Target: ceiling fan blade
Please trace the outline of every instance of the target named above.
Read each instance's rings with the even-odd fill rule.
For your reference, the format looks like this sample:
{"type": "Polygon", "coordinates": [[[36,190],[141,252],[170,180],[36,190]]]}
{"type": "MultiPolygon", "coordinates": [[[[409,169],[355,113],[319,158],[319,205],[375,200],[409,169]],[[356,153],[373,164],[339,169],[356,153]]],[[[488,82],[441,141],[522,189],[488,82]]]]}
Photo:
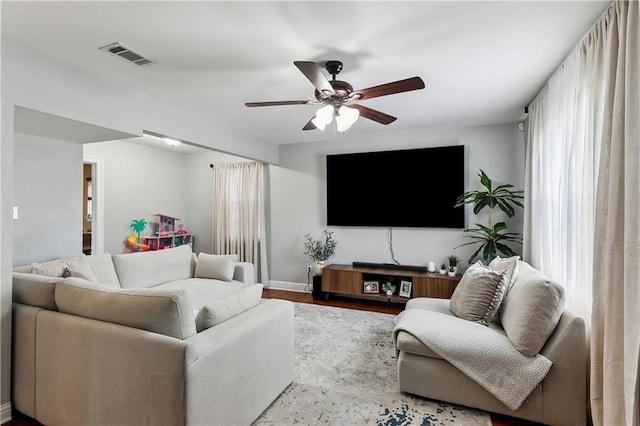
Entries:
{"type": "Polygon", "coordinates": [[[317,128],[312,122],[313,118],[301,129],[304,130],[315,130],[317,128]]]}
{"type": "Polygon", "coordinates": [[[357,109],[362,117],[375,121],[382,124],[387,125],[395,121],[397,118],[382,112],[357,104],[352,104],[348,107],[357,109]]]}
{"type": "Polygon", "coordinates": [[[322,72],[320,67],[315,62],[303,61],[294,61],[294,65],[306,76],[318,91],[318,92],[323,93],[334,96],[335,92],[329,81],[322,72]]]}
{"type": "Polygon", "coordinates": [[[251,107],[271,106],[292,105],[316,104],[319,103],[315,101],[305,100],[294,100],[290,101],[278,101],[256,102],[246,102],[244,106],[251,107]]]}
{"type": "Polygon", "coordinates": [[[376,86],[360,90],[354,91],[351,96],[355,100],[363,100],[383,96],[426,88],[423,81],[419,76],[410,78],[376,86]]]}

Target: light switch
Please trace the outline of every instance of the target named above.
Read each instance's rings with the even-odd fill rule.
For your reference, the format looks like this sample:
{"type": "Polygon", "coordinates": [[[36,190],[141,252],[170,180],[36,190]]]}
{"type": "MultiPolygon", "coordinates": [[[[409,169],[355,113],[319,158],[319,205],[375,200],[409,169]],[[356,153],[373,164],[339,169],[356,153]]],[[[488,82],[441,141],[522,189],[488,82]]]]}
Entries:
{"type": "Polygon", "coordinates": [[[13,206],[12,211],[12,218],[15,220],[17,220],[19,216],[18,211],[18,206],[13,206]]]}

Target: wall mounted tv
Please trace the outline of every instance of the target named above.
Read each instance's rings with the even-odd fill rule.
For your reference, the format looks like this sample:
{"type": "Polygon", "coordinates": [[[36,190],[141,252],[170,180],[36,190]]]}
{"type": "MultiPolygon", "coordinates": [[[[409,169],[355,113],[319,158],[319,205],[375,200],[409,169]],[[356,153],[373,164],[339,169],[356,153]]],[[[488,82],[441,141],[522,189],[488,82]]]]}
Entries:
{"type": "Polygon", "coordinates": [[[327,193],[327,220],[329,226],[398,227],[433,228],[464,228],[464,208],[454,208],[456,198],[464,192],[465,161],[463,145],[452,146],[346,154],[326,155],[327,193]]]}

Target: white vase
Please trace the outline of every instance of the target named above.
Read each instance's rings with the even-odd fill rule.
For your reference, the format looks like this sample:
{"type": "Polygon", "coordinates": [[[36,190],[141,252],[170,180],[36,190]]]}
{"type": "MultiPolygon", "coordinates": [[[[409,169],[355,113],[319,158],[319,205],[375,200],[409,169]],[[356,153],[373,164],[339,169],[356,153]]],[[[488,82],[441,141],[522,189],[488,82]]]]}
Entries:
{"type": "Polygon", "coordinates": [[[325,261],[317,261],[315,264],[315,268],[314,275],[322,275],[322,269],[323,269],[325,265],[325,261]]]}

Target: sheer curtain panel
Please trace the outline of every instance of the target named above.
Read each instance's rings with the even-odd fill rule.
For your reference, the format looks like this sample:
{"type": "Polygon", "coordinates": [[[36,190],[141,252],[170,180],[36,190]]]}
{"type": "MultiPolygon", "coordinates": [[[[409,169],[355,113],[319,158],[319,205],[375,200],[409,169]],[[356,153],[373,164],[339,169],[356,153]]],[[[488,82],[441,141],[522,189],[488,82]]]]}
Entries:
{"type": "Polygon", "coordinates": [[[264,187],[266,168],[262,163],[254,162],[214,165],[213,223],[213,250],[215,254],[237,254],[240,261],[252,262],[255,266],[256,281],[268,286],[269,283],[266,252],[266,245],[264,187]]]}
{"type": "Polygon", "coordinates": [[[524,257],[566,287],[567,305],[586,320],[589,332],[591,412],[594,426],[640,425],[639,383],[640,347],[640,172],[640,34],[638,1],[615,1],[549,80],[530,106],[527,146],[526,190],[524,241],[524,257]]]}

